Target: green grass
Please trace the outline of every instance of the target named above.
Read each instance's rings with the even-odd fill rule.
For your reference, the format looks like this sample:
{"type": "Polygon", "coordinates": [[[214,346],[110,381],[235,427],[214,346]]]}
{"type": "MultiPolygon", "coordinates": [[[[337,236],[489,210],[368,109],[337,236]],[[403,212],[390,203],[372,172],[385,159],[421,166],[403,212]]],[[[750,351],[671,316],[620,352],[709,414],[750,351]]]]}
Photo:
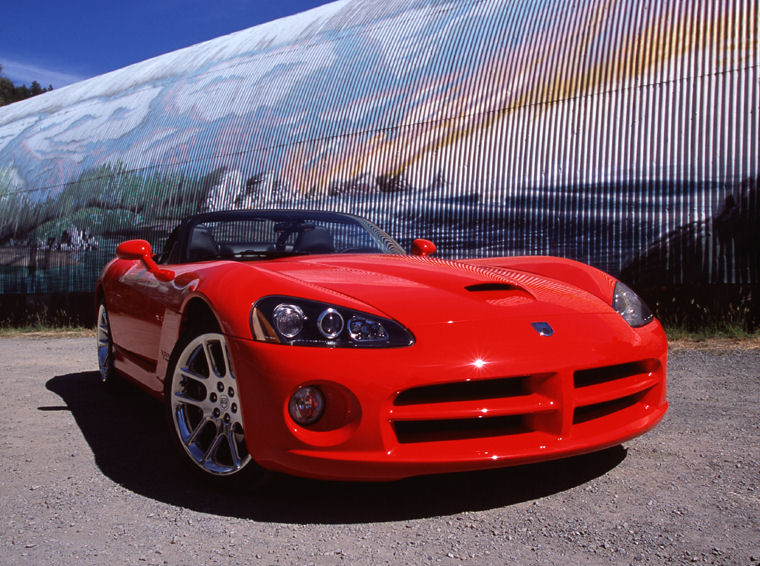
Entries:
{"type": "Polygon", "coordinates": [[[6,326],[0,326],[0,338],[23,337],[39,337],[43,336],[48,337],[70,337],[95,336],[95,329],[81,326],[62,326],[58,327],[48,326],[41,324],[30,324],[23,326],[16,327],[6,326]]]}
{"type": "Polygon", "coordinates": [[[77,319],[72,317],[63,311],[58,311],[51,315],[45,308],[37,312],[31,312],[24,316],[10,317],[0,320],[0,337],[36,336],[78,336],[95,335],[95,329],[82,323],[77,319]]]}
{"type": "Polygon", "coordinates": [[[760,340],[760,331],[749,332],[741,325],[721,325],[707,326],[696,330],[684,328],[683,326],[675,326],[665,325],[666,334],[669,340],[681,340],[704,341],[715,339],[746,340],[760,340]]]}

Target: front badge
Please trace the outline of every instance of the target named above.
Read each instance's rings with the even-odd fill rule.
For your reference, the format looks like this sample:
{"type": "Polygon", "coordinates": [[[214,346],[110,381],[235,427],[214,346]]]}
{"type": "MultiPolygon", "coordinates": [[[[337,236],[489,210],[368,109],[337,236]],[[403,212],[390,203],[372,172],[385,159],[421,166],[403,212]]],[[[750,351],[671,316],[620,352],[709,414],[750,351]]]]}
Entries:
{"type": "Polygon", "coordinates": [[[540,336],[545,336],[547,337],[553,335],[553,330],[551,326],[546,322],[532,322],[531,324],[536,331],[540,336]]]}

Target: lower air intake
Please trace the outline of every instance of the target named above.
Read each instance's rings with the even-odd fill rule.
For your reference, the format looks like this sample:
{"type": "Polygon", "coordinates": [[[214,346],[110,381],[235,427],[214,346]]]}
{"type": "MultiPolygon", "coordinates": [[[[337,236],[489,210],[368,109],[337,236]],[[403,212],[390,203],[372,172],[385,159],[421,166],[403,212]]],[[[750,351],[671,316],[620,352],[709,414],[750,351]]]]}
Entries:
{"type": "Polygon", "coordinates": [[[501,417],[474,419],[461,419],[414,421],[395,421],[394,427],[397,438],[400,443],[432,442],[500,436],[523,433],[527,431],[524,425],[523,417],[518,415],[501,417]]]}

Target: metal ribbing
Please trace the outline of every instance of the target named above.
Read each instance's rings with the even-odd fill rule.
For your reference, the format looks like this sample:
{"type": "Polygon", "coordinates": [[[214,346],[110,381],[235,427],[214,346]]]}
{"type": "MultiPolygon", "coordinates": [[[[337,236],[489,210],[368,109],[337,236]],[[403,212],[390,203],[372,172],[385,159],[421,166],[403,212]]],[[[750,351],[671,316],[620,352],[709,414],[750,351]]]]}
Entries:
{"type": "MultiPolygon", "coordinates": [[[[758,254],[748,250],[746,226],[757,220],[759,106],[758,95],[758,6],[756,0],[629,2],[621,0],[526,1],[516,0],[357,0],[313,11],[313,24],[293,19],[291,28],[269,24],[134,66],[132,84],[121,71],[93,79],[79,99],[77,84],[0,111],[0,248],[47,237],[64,226],[97,226],[106,248],[129,233],[158,236],[181,215],[213,207],[267,206],[311,207],[365,213],[407,243],[414,235],[437,238],[442,255],[451,257],[541,253],[573,257],[646,284],[654,276],[665,282],[758,283],[758,254]]],[[[13,292],[25,274],[0,265],[0,292],[13,292]]],[[[65,274],[74,259],[62,256],[60,291],[71,288],[65,274]]],[[[57,288],[49,273],[40,288],[57,288]]]]}

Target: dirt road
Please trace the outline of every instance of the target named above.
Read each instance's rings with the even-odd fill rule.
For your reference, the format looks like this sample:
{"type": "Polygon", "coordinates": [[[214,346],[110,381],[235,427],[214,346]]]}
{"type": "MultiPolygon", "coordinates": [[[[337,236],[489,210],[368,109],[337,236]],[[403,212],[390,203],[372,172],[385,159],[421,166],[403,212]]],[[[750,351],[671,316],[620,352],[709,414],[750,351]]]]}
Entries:
{"type": "Polygon", "coordinates": [[[93,338],[1,338],[0,371],[3,385],[0,446],[0,565],[170,564],[459,564],[756,564],[760,553],[760,350],[680,349],[671,352],[669,367],[670,412],[655,430],[620,447],[574,459],[496,471],[421,478],[386,484],[346,484],[277,477],[264,491],[234,494],[212,492],[184,477],[169,449],[159,403],[128,387],[111,394],[98,383],[93,338]]]}

